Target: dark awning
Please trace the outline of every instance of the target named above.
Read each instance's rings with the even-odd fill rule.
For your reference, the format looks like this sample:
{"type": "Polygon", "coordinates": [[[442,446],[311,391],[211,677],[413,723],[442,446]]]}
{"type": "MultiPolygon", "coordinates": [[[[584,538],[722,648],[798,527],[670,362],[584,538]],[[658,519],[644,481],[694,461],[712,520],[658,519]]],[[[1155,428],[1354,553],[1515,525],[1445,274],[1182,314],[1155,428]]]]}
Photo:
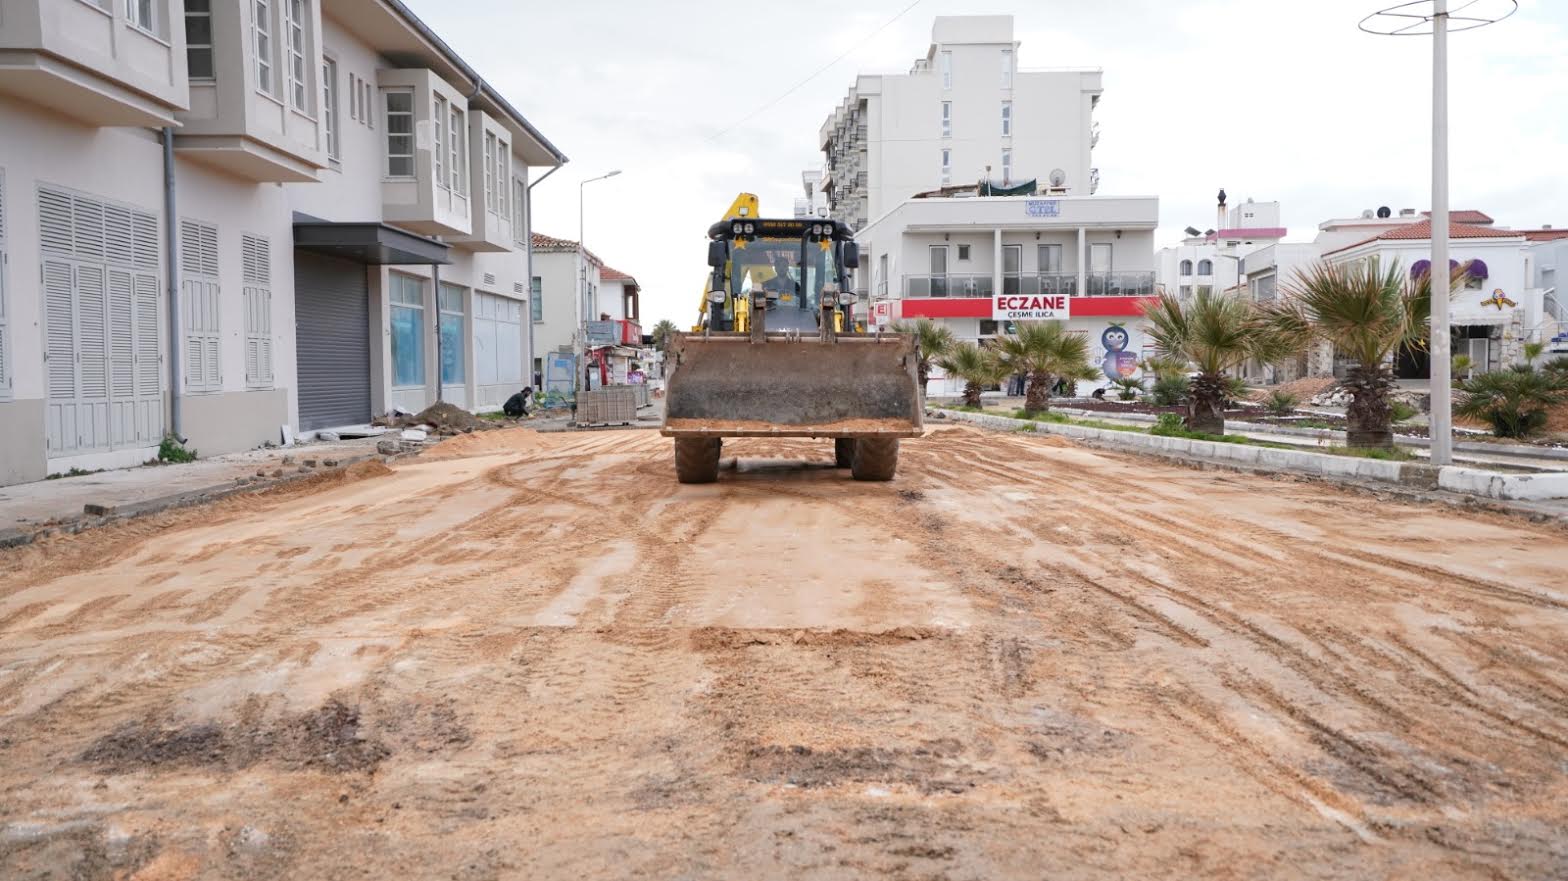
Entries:
{"type": "Polygon", "coordinates": [[[295,248],[370,265],[419,265],[450,264],[449,246],[436,240],[412,234],[378,222],[329,222],[314,220],[296,220],[293,226],[295,248]]]}

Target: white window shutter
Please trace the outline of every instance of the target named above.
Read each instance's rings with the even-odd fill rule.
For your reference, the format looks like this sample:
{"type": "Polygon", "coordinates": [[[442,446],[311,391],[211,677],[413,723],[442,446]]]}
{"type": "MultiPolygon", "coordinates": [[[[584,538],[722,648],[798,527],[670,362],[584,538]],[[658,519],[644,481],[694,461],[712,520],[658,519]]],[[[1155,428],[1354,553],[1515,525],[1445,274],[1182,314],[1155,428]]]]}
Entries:
{"type": "Polygon", "coordinates": [[[109,273],[109,286],[110,334],[109,339],[111,396],[117,399],[129,399],[135,396],[135,361],[136,351],[134,335],[134,283],[131,273],[113,268],[109,273]]]}
{"type": "Polygon", "coordinates": [[[47,377],[48,399],[62,401],[74,401],[76,397],[76,330],[73,289],[74,283],[72,266],[62,261],[45,259],[43,265],[43,282],[45,309],[47,377]]]}
{"type": "Polygon", "coordinates": [[[160,395],[160,361],[158,291],[158,283],[155,275],[137,274],[134,279],[135,347],[135,396],[140,397],[154,397],[160,395]]]}
{"type": "Polygon", "coordinates": [[[85,400],[106,400],[109,396],[108,329],[108,306],[103,267],[83,265],[76,268],[78,374],[80,379],[79,398],[85,400]]]}

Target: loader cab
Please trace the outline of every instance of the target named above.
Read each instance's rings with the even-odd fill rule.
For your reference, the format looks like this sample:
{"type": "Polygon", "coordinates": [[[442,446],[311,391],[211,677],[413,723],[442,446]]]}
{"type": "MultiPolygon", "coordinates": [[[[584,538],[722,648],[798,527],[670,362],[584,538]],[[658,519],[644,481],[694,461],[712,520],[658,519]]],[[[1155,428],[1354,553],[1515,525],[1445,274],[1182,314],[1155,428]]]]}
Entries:
{"type": "Polygon", "coordinates": [[[710,281],[708,329],[719,331],[746,331],[749,305],[757,293],[765,295],[767,330],[816,332],[822,319],[823,291],[827,288],[839,327],[848,329],[853,296],[842,294],[853,289],[851,271],[858,266],[858,249],[847,226],[836,221],[807,219],[775,220],[739,218],[718,223],[709,228],[709,266],[714,270],[710,281]]]}

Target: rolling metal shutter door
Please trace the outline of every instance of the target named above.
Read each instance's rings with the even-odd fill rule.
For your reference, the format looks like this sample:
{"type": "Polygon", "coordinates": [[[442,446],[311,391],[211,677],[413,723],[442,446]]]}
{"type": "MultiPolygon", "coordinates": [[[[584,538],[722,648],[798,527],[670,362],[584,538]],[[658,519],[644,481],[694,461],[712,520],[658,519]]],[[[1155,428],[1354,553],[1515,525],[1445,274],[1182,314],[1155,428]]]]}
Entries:
{"type": "Polygon", "coordinates": [[[299,389],[300,429],[307,430],[366,423],[370,420],[370,377],[368,287],[366,266],[296,250],[295,255],[296,340],[299,389]]]}

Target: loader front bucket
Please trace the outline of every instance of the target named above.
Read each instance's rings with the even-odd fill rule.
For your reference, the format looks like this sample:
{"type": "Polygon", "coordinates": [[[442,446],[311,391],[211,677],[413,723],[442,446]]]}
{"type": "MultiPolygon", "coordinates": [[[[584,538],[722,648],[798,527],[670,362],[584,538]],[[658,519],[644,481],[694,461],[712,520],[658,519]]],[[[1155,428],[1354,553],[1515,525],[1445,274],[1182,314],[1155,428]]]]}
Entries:
{"type": "Polygon", "coordinates": [[[917,379],[916,348],[913,338],[905,335],[846,334],[831,343],[791,334],[768,335],[766,342],[756,343],[742,333],[679,334],[670,349],[663,435],[674,437],[779,436],[835,438],[912,437],[922,434],[922,406],[917,379]]]}

